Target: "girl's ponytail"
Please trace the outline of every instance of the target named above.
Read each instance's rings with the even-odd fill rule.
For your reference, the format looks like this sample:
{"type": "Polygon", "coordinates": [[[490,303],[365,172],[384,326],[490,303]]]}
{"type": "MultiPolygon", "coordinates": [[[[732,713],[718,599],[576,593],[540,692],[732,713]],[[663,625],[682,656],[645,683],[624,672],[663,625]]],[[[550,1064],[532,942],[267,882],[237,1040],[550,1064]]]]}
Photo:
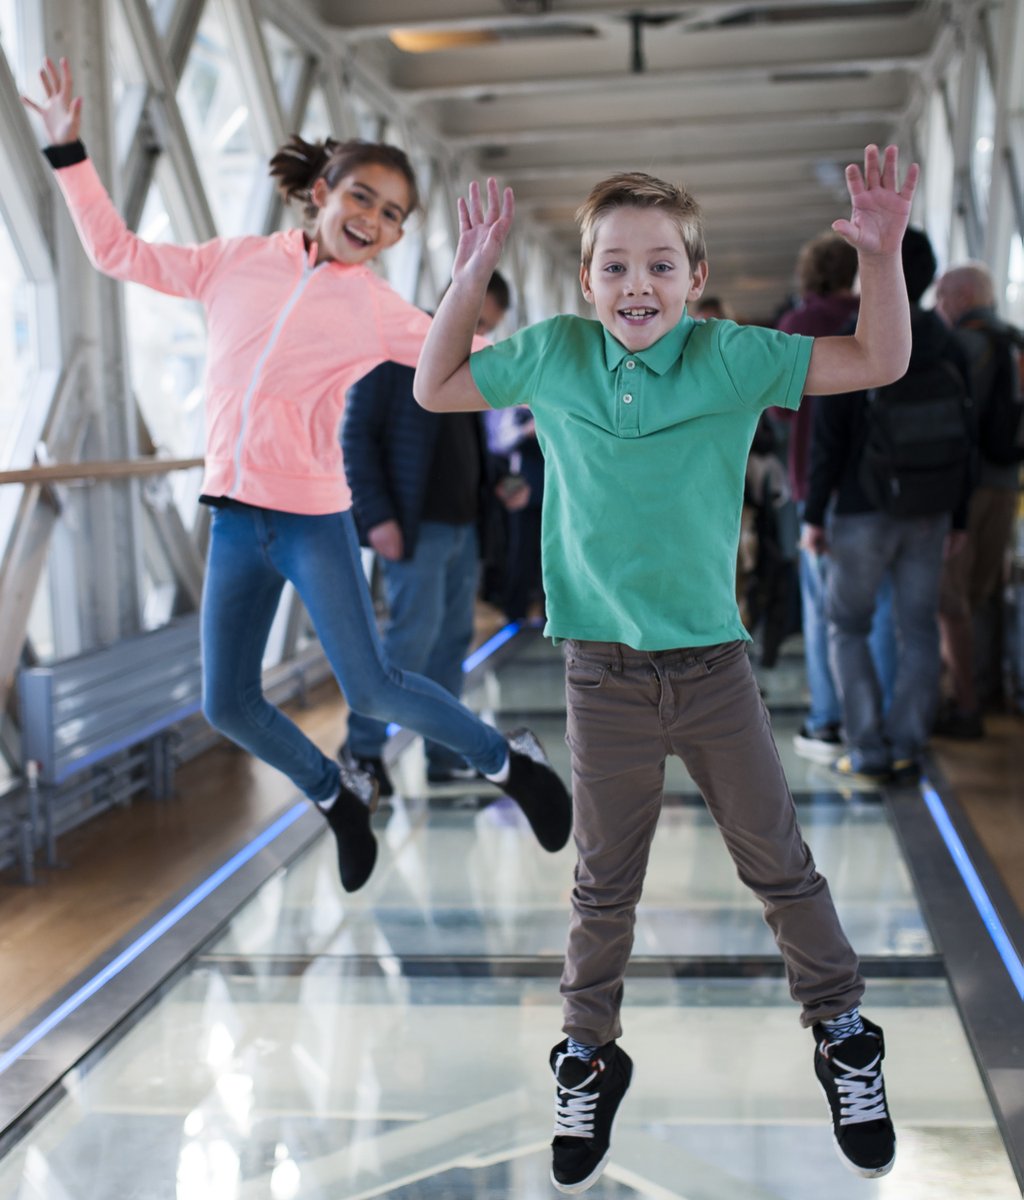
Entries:
{"type": "Polygon", "coordinates": [[[311,191],[317,179],[323,175],[333,156],[342,144],[330,137],[313,143],[306,142],[298,133],[293,133],[270,159],[269,174],[275,178],[277,188],[286,203],[295,198],[304,202],[306,217],[313,217],[317,207],[311,202],[311,191]]]}

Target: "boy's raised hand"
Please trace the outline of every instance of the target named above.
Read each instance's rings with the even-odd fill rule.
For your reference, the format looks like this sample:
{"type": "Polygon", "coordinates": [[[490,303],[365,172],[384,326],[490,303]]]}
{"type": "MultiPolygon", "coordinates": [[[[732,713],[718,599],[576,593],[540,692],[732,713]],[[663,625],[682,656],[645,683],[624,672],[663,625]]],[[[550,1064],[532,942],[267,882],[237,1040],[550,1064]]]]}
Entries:
{"type": "Polygon", "coordinates": [[[909,219],[911,204],[920,171],[916,163],[909,167],[902,188],[898,187],[898,153],[896,145],[887,146],[881,161],[878,146],[871,144],[865,150],[863,175],[856,164],[847,165],[845,175],[852,206],[851,219],[836,220],[831,227],[863,255],[898,254],[909,219]]]}
{"type": "Polygon", "coordinates": [[[79,137],[81,121],[82,98],[72,96],[73,85],[70,64],[66,58],[61,58],[59,67],[47,56],[40,71],[45,101],[40,104],[23,95],[22,102],[41,117],[50,145],[59,145],[76,141],[79,137]]]}
{"type": "Polygon", "coordinates": [[[514,200],[511,188],[506,188],[500,197],[496,180],[492,177],[487,180],[487,208],[484,212],[479,184],[475,180],[470,184],[468,199],[458,198],[458,209],[460,234],[452,272],[453,283],[463,279],[486,283],[497,266],[503,246],[511,226],[514,210],[514,200]]]}

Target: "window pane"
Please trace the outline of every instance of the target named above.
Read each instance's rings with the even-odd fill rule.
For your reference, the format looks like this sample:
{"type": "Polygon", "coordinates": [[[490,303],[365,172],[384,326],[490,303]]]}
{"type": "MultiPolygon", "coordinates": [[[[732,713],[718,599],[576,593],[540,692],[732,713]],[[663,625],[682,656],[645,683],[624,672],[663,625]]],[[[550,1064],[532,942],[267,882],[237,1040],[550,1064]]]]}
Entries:
{"type": "Polygon", "coordinates": [[[971,160],[971,170],[978,207],[979,219],[984,223],[987,217],[991,184],[996,114],[995,100],[991,80],[984,57],[980,55],[978,65],[974,137],[971,160]]]}
{"type": "Polygon", "coordinates": [[[331,128],[331,123],[325,96],[321,87],[317,85],[312,88],[300,131],[303,138],[308,141],[322,140],[329,136],[338,136],[331,128]]]}
{"type": "Polygon", "coordinates": [[[268,21],[261,21],[261,28],[280,102],[286,112],[291,106],[305,56],[302,50],[274,24],[268,21]]]}
{"type": "MultiPolygon", "coordinates": [[[[202,380],[205,360],[205,326],[200,306],[135,284],[125,284],[125,292],[130,368],[133,389],[149,432],[158,449],[175,458],[201,457],[204,440],[202,380]]],[[[156,184],[150,190],[139,227],[140,236],[151,242],[176,242],[165,204],[156,184]]],[[[175,501],[187,526],[193,525],[201,471],[176,472],[168,477],[175,501]]]]}
{"type": "Polygon", "coordinates": [[[926,170],[923,175],[924,209],[927,231],[941,263],[950,262],[951,236],[950,214],[953,208],[953,180],[954,160],[945,109],[939,91],[934,91],[929,100],[928,117],[926,170]]]}
{"type": "Polygon", "coordinates": [[[18,6],[18,0],[0,0],[0,42],[7,57],[13,68],[16,66],[18,54],[17,49],[19,45],[19,30],[17,10],[18,6]]]}
{"type": "MultiPolygon", "coordinates": [[[[146,87],[145,74],[139,61],[132,35],[119,5],[113,5],[111,15],[112,87],[115,112],[121,115],[124,111],[124,100],[130,89],[146,87]]],[[[124,139],[133,134],[135,130],[119,128],[118,133],[124,139]]]]}
{"type": "MultiPolygon", "coordinates": [[[[35,592],[28,622],[27,634],[33,650],[41,663],[53,660],[56,654],[49,570],[47,565],[41,573],[38,586],[35,592]]],[[[54,547],[51,542],[50,554],[54,547]]]]}
{"type": "Polygon", "coordinates": [[[8,465],[28,393],[28,386],[33,364],[33,298],[31,286],[26,278],[5,224],[0,219],[0,379],[4,380],[0,392],[0,463],[8,465]]]}
{"type": "Polygon", "coordinates": [[[1008,279],[1006,290],[1006,316],[1015,325],[1024,327],[1024,241],[1019,233],[1012,238],[1010,253],[1008,279]]]}
{"type": "Polygon", "coordinates": [[[265,182],[266,164],[255,148],[250,114],[236,66],[236,56],[215,8],[211,4],[203,17],[178,90],[178,100],[210,205],[220,233],[230,235],[251,232],[257,227],[259,216],[255,208],[259,186],[265,182]]]}

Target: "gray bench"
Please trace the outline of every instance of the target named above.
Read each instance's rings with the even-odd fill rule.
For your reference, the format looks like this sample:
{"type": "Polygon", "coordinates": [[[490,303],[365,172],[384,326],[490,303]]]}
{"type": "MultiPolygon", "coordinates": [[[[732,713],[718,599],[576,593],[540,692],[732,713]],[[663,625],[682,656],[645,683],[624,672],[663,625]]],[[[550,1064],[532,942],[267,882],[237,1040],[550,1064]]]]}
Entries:
{"type": "Polygon", "coordinates": [[[200,711],[202,693],[198,614],[177,619],[163,627],[60,662],[22,670],[17,677],[22,736],[22,760],[28,787],[28,821],[34,846],[45,845],[47,864],[56,865],[56,837],[115,804],[126,804],[137,791],[148,790],[158,799],[170,796],[173,784],[175,725],[200,711]]]}

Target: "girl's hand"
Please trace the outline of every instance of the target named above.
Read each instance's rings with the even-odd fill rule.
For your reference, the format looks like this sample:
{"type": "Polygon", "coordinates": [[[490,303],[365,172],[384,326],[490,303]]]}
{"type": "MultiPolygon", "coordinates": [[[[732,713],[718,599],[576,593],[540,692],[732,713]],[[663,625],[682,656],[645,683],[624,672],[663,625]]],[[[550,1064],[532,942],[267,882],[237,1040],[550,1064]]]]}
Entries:
{"type": "Polygon", "coordinates": [[[513,190],[506,188],[500,199],[496,180],[492,177],[487,180],[488,203],[486,214],[483,209],[479,184],[475,180],[470,184],[468,200],[459,197],[458,206],[460,234],[452,274],[453,282],[462,279],[482,280],[484,287],[497,266],[505,240],[510,229],[514,210],[513,190]]]}
{"type": "Polygon", "coordinates": [[[917,163],[910,165],[902,188],[897,187],[897,147],[889,145],[880,164],[878,146],[870,145],[865,149],[864,174],[855,163],[846,167],[846,181],[852,204],[851,220],[837,220],[831,227],[861,253],[866,255],[899,254],[919,173],[917,163]]]}
{"type": "Polygon", "coordinates": [[[67,58],[61,58],[59,69],[50,58],[46,58],[40,72],[45,100],[41,105],[25,96],[20,97],[24,104],[39,115],[43,122],[50,145],[59,145],[74,142],[79,138],[81,121],[82,97],[72,97],[72,74],[67,58]]]}

